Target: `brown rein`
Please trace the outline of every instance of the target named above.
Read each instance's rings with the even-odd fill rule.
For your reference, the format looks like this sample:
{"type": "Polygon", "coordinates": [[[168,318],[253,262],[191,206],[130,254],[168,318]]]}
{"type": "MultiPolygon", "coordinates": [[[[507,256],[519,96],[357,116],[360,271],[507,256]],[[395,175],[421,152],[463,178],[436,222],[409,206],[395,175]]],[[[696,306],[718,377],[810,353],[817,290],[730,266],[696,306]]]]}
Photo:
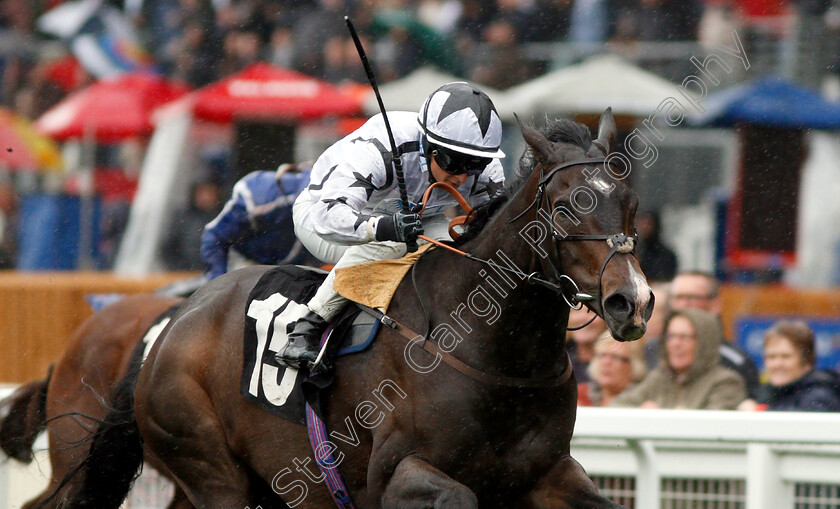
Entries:
{"type": "MultiPolygon", "coordinates": [[[[457,189],[446,183],[442,182],[435,182],[427,188],[422,197],[422,206],[416,214],[422,213],[425,209],[432,191],[436,188],[440,188],[444,190],[452,196],[467,214],[463,216],[459,216],[452,219],[449,224],[449,234],[453,240],[458,238],[460,234],[454,231],[454,227],[464,225],[469,219],[472,208],[459,192],[457,189]]],[[[424,235],[417,236],[439,246],[446,246],[433,239],[424,235]]],[[[455,250],[456,251],[463,254],[461,251],[455,250]]]]}
{"type": "MultiPolygon", "coordinates": [[[[425,208],[432,191],[435,188],[440,188],[450,194],[458,203],[467,215],[458,216],[452,219],[449,224],[449,234],[453,240],[458,238],[461,235],[455,231],[454,227],[463,225],[469,221],[472,208],[455,187],[443,182],[435,182],[427,188],[422,197],[422,206],[417,213],[420,214],[425,208]]],[[[430,237],[425,235],[418,235],[418,238],[422,239],[437,246],[451,251],[462,256],[467,256],[467,253],[445,244],[430,237]]]]}

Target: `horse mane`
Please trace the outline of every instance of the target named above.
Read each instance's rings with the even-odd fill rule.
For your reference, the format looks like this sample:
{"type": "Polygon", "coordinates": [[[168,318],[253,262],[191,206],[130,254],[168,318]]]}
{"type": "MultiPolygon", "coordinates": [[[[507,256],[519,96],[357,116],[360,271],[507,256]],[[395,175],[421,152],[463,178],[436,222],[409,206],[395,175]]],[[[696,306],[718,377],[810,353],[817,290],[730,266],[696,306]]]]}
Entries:
{"type": "MultiPolygon", "coordinates": [[[[592,143],[591,133],[588,127],[583,124],[564,118],[557,118],[553,120],[547,120],[546,126],[537,130],[553,143],[566,143],[580,148],[586,152],[590,147],[592,143]]],[[[518,169],[514,172],[515,178],[507,188],[512,196],[530,176],[538,164],[532,148],[528,145],[519,160],[518,169]]]]}
{"type": "MultiPolygon", "coordinates": [[[[492,218],[522,186],[526,182],[537,166],[537,161],[532,148],[528,146],[520,158],[517,169],[514,173],[515,178],[508,182],[502,192],[488,202],[474,209],[471,213],[464,232],[453,244],[457,247],[477,237],[483,230],[492,218]]],[[[591,132],[587,126],[565,118],[557,118],[552,120],[547,120],[546,125],[538,130],[552,143],[566,143],[579,147],[585,151],[589,149],[592,143],[591,132]]]]}

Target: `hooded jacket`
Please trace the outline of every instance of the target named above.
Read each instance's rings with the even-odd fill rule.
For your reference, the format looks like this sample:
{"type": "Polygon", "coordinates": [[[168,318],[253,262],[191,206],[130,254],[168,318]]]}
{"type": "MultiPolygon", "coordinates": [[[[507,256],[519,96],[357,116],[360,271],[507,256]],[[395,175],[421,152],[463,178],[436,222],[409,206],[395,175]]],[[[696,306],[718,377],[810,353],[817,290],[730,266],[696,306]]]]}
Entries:
{"type": "Polygon", "coordinates": [[[609,406],[638,406],[647,401],[653,401],[661,408],[684,409],[735,409],[746,397],[743,379],[735,372],[719,365],[719,346],[722,340],[722,333],[717,316],[704,311],[691,309],[674,313],[669,320],[676,316],[684,316],[692,323],[695,329],[697,345],[694,362],[687,372],[678,375],[668,364],[665,343],[661,341],[659,366],[655,369],[637,386],[629,389],[614,399],[609,406]]]}
{"type": "Polygon", "coordinates": [[[797,380],[783,386],[775,387],[766,383],[761,389],[764,396],[759,399],[768,404],[767,410],[776,411],[827,411],[836,412],[840,411],[840,379],[829,373],[816,370],[812,370],[797,380]]]}

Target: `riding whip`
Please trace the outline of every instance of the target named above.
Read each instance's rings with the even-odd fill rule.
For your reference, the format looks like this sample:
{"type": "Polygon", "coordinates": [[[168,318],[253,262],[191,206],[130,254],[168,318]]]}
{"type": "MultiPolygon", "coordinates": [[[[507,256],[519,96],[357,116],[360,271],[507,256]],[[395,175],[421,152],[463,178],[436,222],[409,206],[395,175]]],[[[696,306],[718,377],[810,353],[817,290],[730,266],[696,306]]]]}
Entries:
{"type": "MultiPolygon", "coordinates": [[[[354,27],[349,17],[345,16],[344,18],[361,60],[369,82],[373,90],[384,121],[389,140],[392,153],[392,164],[396,177],[402,205],[402,213],[410,213],[405,182],[400,155],[396,146],[383,101],[379,92],[378,87],[371,64],[368,60],[362,44],[354,27]]],[[[417,250],[417,244],[415,239],[411,239],[406,242],[407,252],[413,252],[417,250]]]]}

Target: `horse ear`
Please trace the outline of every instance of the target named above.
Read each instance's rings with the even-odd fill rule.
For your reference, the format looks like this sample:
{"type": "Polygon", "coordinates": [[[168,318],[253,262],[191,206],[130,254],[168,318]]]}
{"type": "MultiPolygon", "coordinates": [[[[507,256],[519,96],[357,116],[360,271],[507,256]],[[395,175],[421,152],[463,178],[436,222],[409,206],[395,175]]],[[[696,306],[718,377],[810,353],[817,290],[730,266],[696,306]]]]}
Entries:
{"type": "Polygon", "coordinates": [[[607,156],[611,151],[616,137],[617,127],[612,112],[611,107],[608,107],[600,118],[598,130],[598,138],[592,142],[602,150],[604,156],[607,156]]]}
{"type": "Polygon", "coordinates": [[[528,125],[522,122],[518,115],[514,114],[516,120],[519,126],[525,140],[534,151],[535,154],[540,161],[546,162],[550,161],[554,152],[551,142],[540,132],[528,125]]]}

